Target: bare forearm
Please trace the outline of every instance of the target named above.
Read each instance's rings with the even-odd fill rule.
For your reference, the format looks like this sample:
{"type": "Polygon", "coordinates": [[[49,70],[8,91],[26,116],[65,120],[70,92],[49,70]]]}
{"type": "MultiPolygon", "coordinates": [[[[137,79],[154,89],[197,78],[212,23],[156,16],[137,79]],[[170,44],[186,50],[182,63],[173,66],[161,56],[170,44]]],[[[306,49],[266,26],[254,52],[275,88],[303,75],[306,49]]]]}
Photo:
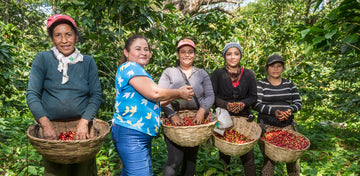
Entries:
{"type": "Polygon", "coordinates": [[[168,89],[157,86],[155,89],[152,99],[156,101],[164,101],[169,103],[174,100],[179,99],[181,99],[181,91],[178,89],[168,89]]]}
{"type": "Polygon", "coordinates": [[[154,83],[152,80],[146,77],[133,77],[129,82],[129,84],[135,88],[139,93],[148,99],[150,99],[156,101],[168,101],[176,99],[186,99],[191,100],[193,93],[192,88],[188,86],[183,87],[178,89],[171,89],[163,88],[154,83]],[[149,86],[144,86],[144,85],[148,85],[149,86]]]}

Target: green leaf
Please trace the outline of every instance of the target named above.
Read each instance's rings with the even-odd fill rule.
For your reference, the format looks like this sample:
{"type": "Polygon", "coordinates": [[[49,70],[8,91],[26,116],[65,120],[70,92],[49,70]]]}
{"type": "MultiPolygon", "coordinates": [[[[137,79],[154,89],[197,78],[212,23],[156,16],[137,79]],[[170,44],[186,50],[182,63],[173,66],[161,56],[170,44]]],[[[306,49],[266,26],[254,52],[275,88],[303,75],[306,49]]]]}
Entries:
{"type": "Polygon", "coordinates": [[[329,33],[325,34],[325,38],[327,39],[331,39],[334,34],[336,34],[337,30],[338,29],[335,29],[333,30],[329,33]]]}
{"type": "Polygon", "coordinates": [[[215,174],[217,169],[215,168],[209,168],[206,172],[206,174],[204,175],[209,176],[215,174]]]}
{"type": "Polygon", "coordinates": [[[325,40],[325,37],[323,36],[319,36],[313,39],[313,45],[315,45],[325,40]]]}
{"type": "Polygon", "coordinates": [[[301,31],[301,34],[302,38],[305,38],[307,34],[311,31],[311,29],[308,29],[301,31]]]}
{"type": "Polygon", "coordinates": [[[305,48],[304,53],[306,55],[310,55],[313,48],[313,46],[311,45],[309,45],[305,48]]]}
{"type": "Polygon", "coordinates": [[[38,173],[35,167],[36,166],[28,166],[28,172],[33,175],[38,175],[38,173]]]}

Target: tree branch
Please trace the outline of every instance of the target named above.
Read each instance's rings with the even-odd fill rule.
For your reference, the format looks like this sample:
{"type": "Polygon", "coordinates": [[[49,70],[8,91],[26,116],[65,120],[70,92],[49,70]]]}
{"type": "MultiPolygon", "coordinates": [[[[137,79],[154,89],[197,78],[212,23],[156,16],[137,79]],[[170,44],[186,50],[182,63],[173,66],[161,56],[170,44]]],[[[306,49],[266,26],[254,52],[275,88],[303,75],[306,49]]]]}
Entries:
{"type": "Polygon", "coordinates": [[[210,12],[210,10],[215,10],[223,12],[233,17],[235,17],[232,12],[226,10],[220,7],[215,7],[207,10],[204,8],[200,9],[197,13],[198,14],[204,14],[210,12]]]}
{"type": "Polygon", "coordinates": [[[342,43],[340,44],[344,44],[354,48],[358,50],[360,50],[360,48],[356,46],[349,43],[342,43]]]}
{"type": "Polygon", "coordinates": [[[239,4],[243,2],[243,0],[205,0],[203,1],[202,1],[201,5],[215,4],[223,2],[237,4],[239,4]]]}

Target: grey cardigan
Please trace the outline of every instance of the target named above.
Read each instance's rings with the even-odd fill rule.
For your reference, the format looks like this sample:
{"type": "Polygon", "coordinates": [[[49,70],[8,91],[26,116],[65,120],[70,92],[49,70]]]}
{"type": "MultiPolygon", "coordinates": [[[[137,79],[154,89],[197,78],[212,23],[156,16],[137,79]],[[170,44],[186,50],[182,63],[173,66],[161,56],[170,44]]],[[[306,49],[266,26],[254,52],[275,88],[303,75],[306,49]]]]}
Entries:
{"type": "MultiPolygon", "coordinates": [[[[193,67],[192,73],[188,79],[192,87],[201,107],[208,111],[209,111],[214,102],[215,98],[211,81],[209,76],[205,70],[199,68],[193,67]]],[[[162,74],[159,81],[159,86],[166,88],[176,89],[186,85],[186,82],[179,69],[179,67],[173,67],[165,69],[162,74]]],[[[194,99],[190,101],[182,100],[179,101],[179,110],[193,110],[198,109],[194,99]]],[[[175,112],[171,104],[170,104],[163,108],[164,113],[169,117],[175,115],[175,112]]]]}

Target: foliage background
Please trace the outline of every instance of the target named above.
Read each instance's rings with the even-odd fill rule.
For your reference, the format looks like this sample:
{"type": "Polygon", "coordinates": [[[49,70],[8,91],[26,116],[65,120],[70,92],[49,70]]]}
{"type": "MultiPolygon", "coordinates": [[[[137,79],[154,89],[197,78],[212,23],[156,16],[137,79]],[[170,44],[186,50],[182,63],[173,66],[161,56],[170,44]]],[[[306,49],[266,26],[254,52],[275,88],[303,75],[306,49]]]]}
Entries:
{"type": "MultiPolygon", "coordinates": [[[[265,77],[264,65],[268,56],[277,52],[286,59],[286,70],[283,76],[294,82],[300,91],[304,107],[296,116],[299,131],[311,140],[310,150],[300,159],[301,175],[360,175],[359,161],[360,93],[359,56],[360,6],[358,0],[307,1],[299,0],[275,0],[271,1],[261,0],[238,9],[231,15],[215,10],[190,16],[182,13],[171,5],[166,5],[160,0],[101,0],[97,1],[75,0],[64,1],[6,0],[0,2],[0,20],[0,148],[0,175],[42,175],[43,169],[40,156],[27,140],[25,131],[33,122],[33,118],[27,107],[25,94],[29,72],[33,58],[39,51],[48,50],[52,44],[47,35],[45,28],[45,20],[51,15],[40,9],[49,6],[58,13],[62,13],[74,17],[81,33],[82,42],[77,44],[82,53],[92,55],[97,63],[101,80],[104,100],[97,117],[104,120],[111,120],[113,111],[114,83],[115,71],[119,64],[125,39],[132,34],[141,34],[149,38],[152,47],[153,57],[146,69],[156,81],[165,68],[174,65],[176,61],[175,48],[178,41],[185,37],[193,39],[197,46],[197,57],[195,65],[206,70],[210,74],[214,70],[223,66],[224,62],[221,53],[223,46],[230,41],[237,41],[242,45],[245,55],[240,64],[255,71],[258,79],[265,77]],[[347,125],[342,126],[324,125],[320,123],[329,120],[347,125]]],[[[121,170],[121,165],[110,136],[97,156],[98,175],[118,175],[121,170]]],[[[225,175],[222,165],[218,160],[218,150],[204,145],[198,154],[197,175],[225,175]]],[[[165,144],[161,133],[154,141],[152,146],[154,174],[160,176],[167,157],[165,144]]],[[[243,175],[243,169],[239,157],[233,157],[227,175],[243,175]]],[[[261,172],[262,157],[257,145],[255,151],[257,174],[261,172]]],[[[286,166],[280,162],[275,169],[275,175],[286,175],[286,166]]]]}

